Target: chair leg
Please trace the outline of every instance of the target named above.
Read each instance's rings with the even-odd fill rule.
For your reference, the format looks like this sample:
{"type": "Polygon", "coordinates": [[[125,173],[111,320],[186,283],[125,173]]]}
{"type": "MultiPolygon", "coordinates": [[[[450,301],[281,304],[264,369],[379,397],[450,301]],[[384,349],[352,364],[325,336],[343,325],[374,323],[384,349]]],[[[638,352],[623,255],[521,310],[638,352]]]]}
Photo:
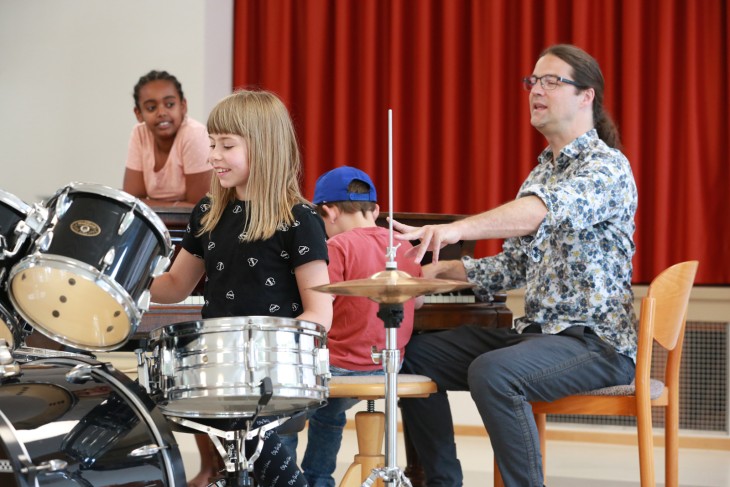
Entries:
{"type": "Polygon", "coordinates": [[[655,478],[653,448],[653,431],[650,402],[644,405],[637,405],[637,420],[639,460],[641,487],[655,487],[655,478]]]}
{"type": "Polygon", "coordinates": [[[493,483],[494,487],[504,487],[504,485],[499,468],[495,458],[494,465],[494,476],[493,483]]]}
{"type": "Polygon", "coordinates": [[[678,404],[672,402],[670,397],[670,402],[667,408],[665,408],[665,487],[678,487],[678,467],[679,429],[678,425],[679,421],[678,404]]]}
{"type": "Polygon", "coordinates": [[[540,449],[542,460],[543,479],[546,475],[546,414],[534,414],[534,416],[539,436],[540,442],[540,449]]]}

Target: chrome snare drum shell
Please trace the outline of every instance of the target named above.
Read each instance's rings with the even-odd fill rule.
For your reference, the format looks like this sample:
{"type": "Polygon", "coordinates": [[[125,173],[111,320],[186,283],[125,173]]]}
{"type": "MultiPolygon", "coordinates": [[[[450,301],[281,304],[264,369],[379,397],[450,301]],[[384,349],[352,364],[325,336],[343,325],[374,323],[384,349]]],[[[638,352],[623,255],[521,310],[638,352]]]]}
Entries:
{"type": "Polygon", "coordinates": [[[273,388],[273,396],[262,410],[262,414],[286,414],[321,405],[326,399],[329,365],[325,328],[319,324],[295,319],[263,316],[206,319],[174,324],[151,331],[148,350],[152,351],[152,364],[149,369],[151,383],[159,387],[158,404],[165,415],[196,418],[226,418],[249,417],[253,415],[261,397],[261,383],[264,378],[270,377],[273,388]]]}

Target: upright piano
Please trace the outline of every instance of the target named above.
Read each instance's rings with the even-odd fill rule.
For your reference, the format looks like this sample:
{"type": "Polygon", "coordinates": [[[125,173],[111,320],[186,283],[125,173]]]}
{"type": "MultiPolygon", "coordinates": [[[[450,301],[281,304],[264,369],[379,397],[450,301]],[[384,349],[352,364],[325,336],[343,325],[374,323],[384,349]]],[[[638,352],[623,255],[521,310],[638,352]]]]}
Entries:
{"type": "MultiPolygon", "coordinates": [[[[476,302],[470,290],[425,297],[425,303],[414,315],[414,332],[418,333],[448,329],[466,323],[476,324],[488,327],[510,327],[512,323],[512,312],[506,307],[506,294],[497,295],[492,303],[476,302]]],[[[194,295],[181,303],[170,305],[151,304],[149,311],[144,314],[140,325],[134,335],[132,341],[137,342],[147,337],[150,331],[170,324],[200,319],[200,311],[202,304],[202,282],[196,289],[194,295]]],[[[168,206],[153,208],[169,230],[173,244],[178,249],[189,219],[190,208],[168,206]]],[[[414,213],[401,213],[393,213],[394,219],[408,225],[416,226],[451,222],[464,216],[458,215],[414,213]]],[[[441,260],[456,259],[468,255],[474,256],[475,241],[462,241],[442,248],[440,255],[441,260]]],[[[378,225],[388,228],[388,224],[384,213],[377,220],[378,225]]],[[[430,251],[423,260],[423,264],[430,263],[430,251]]]]}
{"type": "MultiPolygon", "coordinates": [[[[449,293],[425,297],[425,304],[414,313],[414,333],[423,333],[449,329],[467,323],[490,327],[512,327],[512,314],[506,305],[506,294],[497,295],[492,303],[477,302],[470,290],[454,293],[449,293]]],[[[200,311],[202,304],[202,281],[196,288],[195,294],[182,303],[171,305],[151,305],[150,310],[143,315],[142,321],[130,343],[133,344],[142,342],[152,330],[170,324],[200,319],[200,311]]],[[[178,248],[189,219],[190,209],[177,207],[156,207],[155,210],[169,230],[173,244],[178,248]]],[[[393,213],[394,219],[407,225],[420,226],[431,224],[447,223],[463,217],[463,215],[411,213],[393,213]]],[[[419,487],[425,484],[422,468],[406,432],[404,433],[407,465],[405,472],[414,487],[419,487]]],[[[461,241],[456,244],[445,246],[440,253],[440,260],[458,259],[465,255],[474,256],[475,241],[461,241]]],[[[386,216],[382,213],[377,221],[378,225],[388,228],[386,216]]],[[[425,265],[432,260],[429,251],[423,261],[425,265]]]]}

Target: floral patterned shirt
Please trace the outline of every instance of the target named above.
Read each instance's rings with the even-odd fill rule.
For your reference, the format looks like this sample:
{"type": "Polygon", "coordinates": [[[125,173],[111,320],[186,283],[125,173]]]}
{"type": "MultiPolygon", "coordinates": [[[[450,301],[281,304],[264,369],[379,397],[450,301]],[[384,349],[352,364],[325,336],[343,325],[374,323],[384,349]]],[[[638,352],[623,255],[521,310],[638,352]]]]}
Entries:
{"type": "Polygon", "coordinates": [[[515,329],[520,332],[530,325],[540,325],[543,333],[557,334],[576,324],[589,327],[619,352],[635,359],[637,339],[632,287],[632,257],[636,248],[632,238],[635,228],[634,217],[637,206],[637,190],[629,162],[621,152],[606,145],[593,128],[564,147],[553,164],[553,154],[549,147],[540,154],[537,165],[520,188],[517,198],[532,195],[541,199],[547,207],[547,215],[535,233],[518,238],[506,239],[501,254],[480,259],[463,258],[468,280],[477,285],[474,292],[481,300],[490,300],[494,292],[525,287],[525,316],[515,319],[515,329]]]}

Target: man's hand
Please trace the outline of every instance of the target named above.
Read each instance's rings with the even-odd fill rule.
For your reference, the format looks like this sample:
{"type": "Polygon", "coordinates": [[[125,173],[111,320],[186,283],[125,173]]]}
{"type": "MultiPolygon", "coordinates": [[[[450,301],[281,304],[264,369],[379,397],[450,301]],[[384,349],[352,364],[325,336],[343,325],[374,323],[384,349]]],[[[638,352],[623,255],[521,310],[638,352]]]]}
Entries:
{"type": "Polygon", "coordinates": [[[457,243],[461,238],[460,232],[454,224],[428,225],[421,227],[415,227],[403,224],[393,219],[393,229],[399,233],[393,235],[396,240],[420,240],[420,244],[409,250],[405,255],[409,257],[415,255],[415,262],[420,263],[428,250],[433,252],[432,262],[437,263],[440,249],[449,244],[457,243]]]}
{"type": "Polygon", "coordinates": [[[422,267],[422,274],[424,278],[431,279],[447,279],[463,281],[467,281],[466,271],[461,260],[442,260],[437,263],[427,264],[422,267]]]}

